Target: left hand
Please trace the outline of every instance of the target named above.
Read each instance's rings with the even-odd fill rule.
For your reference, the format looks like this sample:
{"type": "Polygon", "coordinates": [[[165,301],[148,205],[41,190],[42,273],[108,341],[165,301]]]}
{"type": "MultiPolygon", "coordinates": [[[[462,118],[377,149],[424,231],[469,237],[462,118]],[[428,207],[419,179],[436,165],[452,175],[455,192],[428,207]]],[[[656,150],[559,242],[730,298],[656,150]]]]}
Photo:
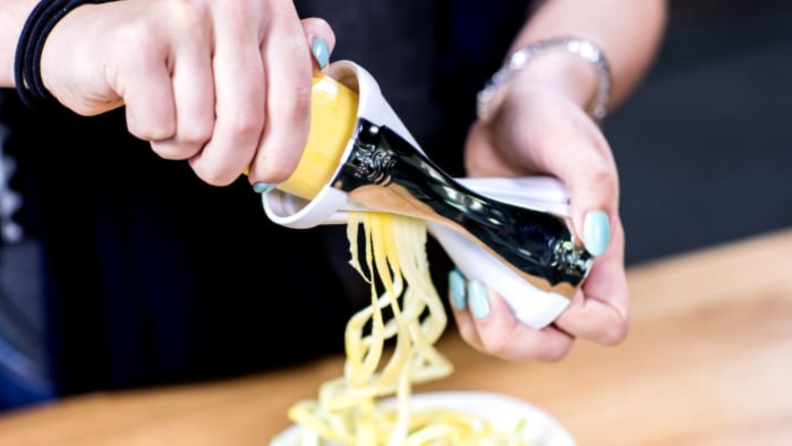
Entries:
{"type": "Polygon", "coordinates": [[[470,130],[466,145],[466,167],[468,176],[501,176],[552,175],[566,183],[570,192],[571,215],[576,235],[596,257],[589,276],[568,307],[553,324],[541,330],[534,330],[520,323],[502,298],[484,284],[466,281],[457,270],[451,273],[452,306],[461,335],[469,344],[482,351],[508,360],[521,361],[529,360],[558,361],[568,354],[576,338],[583,338],[607,345],[619,344],[626,336],[628,328],[628,291],[624,263],[624,234],[618,211],[619,189],[617,169],[609,144],[594,121],[583,110],[577,98],[556,81],[557,77],[528,72],[528,67],[502,87],[492,102],[488,120],[476,122],[470,130]]]}
{"type": "Polygon", "coordinates": [[[165,159],[188,160],[194,172],[206,183],[217,186],[229,185],[248,170],[248,181],[272,186],[287,179],[297,166],[309,134],[312,76],[322,67],[317,56],[312,62],[311,51],[318,41],[325,56],[332,51],[336,36],[328,23],[318,18],[300,19],[293,2],[278,0],[202,0],[198,1],[151,0],[85,4],[69,12],[51,32],[44,47],[41,64],[42,78],[46,87],[62,105],[80,115],[93,116],[124,106],[129,133],[150,143],[153,151],[165,159]]]}

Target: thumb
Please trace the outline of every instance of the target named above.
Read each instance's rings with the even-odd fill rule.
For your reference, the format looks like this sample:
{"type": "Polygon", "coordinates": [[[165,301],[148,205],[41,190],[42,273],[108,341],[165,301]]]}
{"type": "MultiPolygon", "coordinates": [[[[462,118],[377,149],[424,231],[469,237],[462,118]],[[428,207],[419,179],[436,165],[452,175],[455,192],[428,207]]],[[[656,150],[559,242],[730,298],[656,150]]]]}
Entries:
{"type": "Polygon", "coordinates": [[[330,26],[325,20],[318,18],[308,18],[301,21],[306,37],[308,43],[311,49],[311,53],[315,62],[314,67],[315,73],[324,69],[329,63],[331,54],[335,46],[336,41],[334,32],[330,26]]]}
{"type": "Polygon", "coordinates": [[[582,240],[587,251],[595,256],[602,256],[607,250],[611,241],[614,223],[618,218],[618,206],[619,192],[618,177],[615,164],[610,156],[606,156],[599,150],[593,150],[584,143],[578,142],[566,147],[570,153],[565,157],[568,161],[556,171],[569,187],[571,214],[575,231],[582,240]]]}
{"type": "Polygon", "coordinates": [[[558,128],[551,132],[549,137],[539,139],[532,153],[538,168],[543,171],[551,172],[569,187],[570,199],[570,213],[575,233],[583,243],[587,251],[595,256],[601,256],[606,252],[611,242],[616,224],[619,220],[619,185],[617,169],[610,147],[604,136],[593,122],[583,121],[581,115],[581,121],[569,128],[558,128]]]}

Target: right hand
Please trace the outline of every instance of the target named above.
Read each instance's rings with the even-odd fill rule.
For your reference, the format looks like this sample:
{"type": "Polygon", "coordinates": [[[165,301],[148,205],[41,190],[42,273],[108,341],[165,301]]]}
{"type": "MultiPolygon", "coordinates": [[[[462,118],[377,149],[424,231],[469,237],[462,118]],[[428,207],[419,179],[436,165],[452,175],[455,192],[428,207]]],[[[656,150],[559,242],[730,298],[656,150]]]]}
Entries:
{"type": "Polygon", "coordinates": [[[629,291],[624,262],[625,236],[619,213],[619,179],[616,162],[609,144],[599,127],[584,111],[594,84],[594,74],[587,63],[577,56],[561,53],[554,57],[547,55],[536,59],[502,87],[491,103],[491,117],[478,120],[470,129],[466,145],[465,161],[468,175],[489,177],[535,175],[552,175],[569,186],[571,216],[576,237],[596,259],[587,278],[564,311],[552,324],[538,331],[520,323],[501,295],[487,289],[485,283],[469,282],[456,271],[450,278],[455,286],[451,286],[457,324],[463,339],[479,350],[512,361],[558,361],[566,356],[577,339],[587,339],[603,345],[616,345],[624,340],[629,330],[629,291]],[[589,75],[590,82],[577,82],[579,72],[589,75]]]}
{"type": "Polygon", "coordinates": [[[154,151],[163,158],[188,160],[196,174],[207,183],[220,186],[230,184],[247,169],[250,182],[279,183],[288,178],[296,167],[307,139],[310,121],[311,76],[320,67],[311,57],[311,41],[322,38],[331,52],[336,39],[329,25],[321,19],[300,20],[292,2],[283,0],[135,0],[82,6],[69,13],[55,28],[47,39],[42,58],[42,77],[46,87],[63,105],[81,115],[90,117],[125,105],[128,130],[135,136],[150,143],[154,151]]]}

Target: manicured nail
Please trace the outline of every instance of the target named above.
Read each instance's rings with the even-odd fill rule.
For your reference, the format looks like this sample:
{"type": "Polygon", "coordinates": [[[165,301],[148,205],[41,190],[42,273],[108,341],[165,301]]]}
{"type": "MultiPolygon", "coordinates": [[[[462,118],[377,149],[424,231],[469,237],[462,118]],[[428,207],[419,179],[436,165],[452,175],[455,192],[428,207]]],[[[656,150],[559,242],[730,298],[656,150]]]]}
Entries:
{"type": "Polygon", "coordinates": [[[461,311],[465,309],[467,305],[467,300],[465,286],[466,288],[465,279],[458,269],[453,269],[449,274],[448,278],[449,282],[449,288],[451,295],[453,305],[456,309],[461,311]]]}
{"type": "Polygon", "coordinates": [[[586,248],[592,255],[597,256],[602,255],[606,250],[610,241],[610,224],[608,214],[604,211],[596,210],[598,211],[589,211],[586,215],[584,222],[583,235],[583,241],[586,248]]]}
{"type": "Polygon", "coordinates": [[[476,319],[485,319],[490,313],[490,304],[488,298],[488,292],[486,287],[481,282],[475,281],[471,281],[467,287],[468,300],[472,313],[476,319]]]}
{"type": "Polygon", "coordinates": [[[323,39],[319,38],[314,38],[311,45],[311,51],[313,55],[320,67],[320,69],[324,69],[328,65],[329,61],[330,54],[329,49],[327,42],[323,39]]]}
{"type": "Polygon", "coordinates": [[[261,194],[266,193],[272,190],[276,187],[276,184],[272,183],[257,182],[253,186],[253,190],[257,193],[261,194]]]}

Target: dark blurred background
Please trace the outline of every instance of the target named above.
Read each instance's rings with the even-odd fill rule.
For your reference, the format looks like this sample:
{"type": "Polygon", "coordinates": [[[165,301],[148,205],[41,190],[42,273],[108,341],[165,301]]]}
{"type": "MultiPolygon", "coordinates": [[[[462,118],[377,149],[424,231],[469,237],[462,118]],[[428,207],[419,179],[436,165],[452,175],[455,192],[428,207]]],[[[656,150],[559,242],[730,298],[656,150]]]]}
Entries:
{"type": "MultiPolygon", "coordinates": [[[[654,68],[636,94],[606,121],[605,130],[619,163],[622,191],[622,214],[627,234],[627,261],[630,266],[744,237],[792,226],[792,143],[792,1],[748,0],[679,0],[671,2],[671,19],[665,42],[654,68]]],[[[13,160],[5,159],[0,172],[0,226],[3,236],[0,246],[0,412],[6,403],[49,394],[40,342],[39,284],[34,241],[13,218],[19,204],[16,195],[6,187],[13,170],[13,160]]],[[[3,135],[0,127],[0,156],[3,135]]]]}
{"type": "Polygon", "coordinates": [[[607,121],[605,128],[619,165],[622,190],[622,215],[627,235],[627,262],[633,264],[792,225],[792,51],[792,1],[750,0],[673,0],[670,28],[658,59],[648,79],[632,98],[607,121]]]}

